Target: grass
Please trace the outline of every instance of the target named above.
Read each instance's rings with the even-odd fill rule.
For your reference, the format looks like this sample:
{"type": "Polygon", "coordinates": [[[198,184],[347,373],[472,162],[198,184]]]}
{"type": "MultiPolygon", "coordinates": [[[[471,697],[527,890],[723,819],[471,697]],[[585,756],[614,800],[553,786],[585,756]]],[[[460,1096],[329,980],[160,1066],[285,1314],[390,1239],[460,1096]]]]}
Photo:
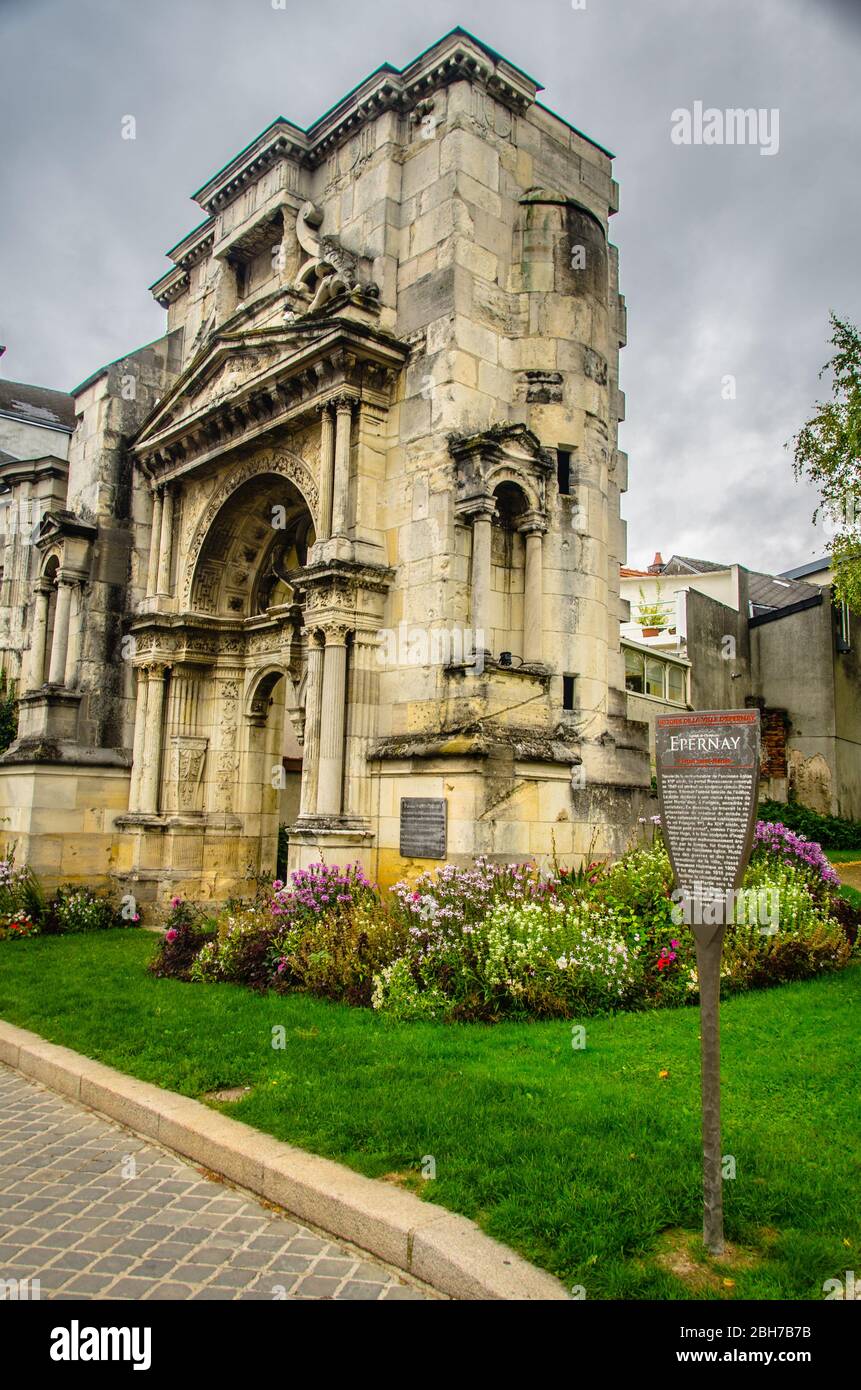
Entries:
{"type": "Polygon", "coordinates": [[[825,853],[828,860],[834,864],[861,862],[861,848],[849,850],[826,850],[825,853]]]}
{"type": "Polygon", "coordinates": [[[861,1267],[861,1109],[858,1105],[860,966],[811,982],[734,998],[722,1006],[723,1148],[737,1163],[737,1178],[725,1184],[726,1229],[734,1248],[723,1266],[704,1258],[701,1245],[698,1011],[693,1008],[586,1021],[586,1049],[572,1050],[570,1023],[480,1025],[398,1024],[363,1011],[303,996],[259,996],[239,987],[190,985],[153,979],[143,968],[158,944],[150,933],[117,931],[84,936],[38,939],[0,946],[0,1016],[143,1079],[195,1097],[225,1087],[251,1085],[247,1098],[221,1109],[271,1134],[380,1178],[386,1176],[467,1217],[593,1298],[823,1298],[822,1281],[861,1267]],[[422,1158],[435,1158],[436,1180],[421,1181],[422,1158]],[[272,1049],[272,1029],[284,1028],[284,1049],[272,1049]]]}

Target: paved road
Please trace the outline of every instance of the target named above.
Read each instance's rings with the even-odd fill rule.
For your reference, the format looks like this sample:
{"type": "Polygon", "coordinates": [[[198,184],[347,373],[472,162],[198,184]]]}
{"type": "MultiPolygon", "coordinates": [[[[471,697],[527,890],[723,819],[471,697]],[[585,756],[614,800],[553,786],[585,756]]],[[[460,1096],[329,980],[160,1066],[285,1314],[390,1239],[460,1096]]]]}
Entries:
{"type": "Polygon", "coordinates": [[[117,1125],[0,1065],[0,1279],[39,1279],[41,1299],[293,1299],[400,1300],[426,1297],[385,1267],[307,1230],[218,1181],[203,1178],[197,1169],[117,1125]]]}
{"type": "Polygon", "coordinates": [[[837,863],[833,866],[838,873],[841,883],[849,885],[857,889],[861,890],[861,857],[859,860],[850,862],[841,863],[837,863]]]}

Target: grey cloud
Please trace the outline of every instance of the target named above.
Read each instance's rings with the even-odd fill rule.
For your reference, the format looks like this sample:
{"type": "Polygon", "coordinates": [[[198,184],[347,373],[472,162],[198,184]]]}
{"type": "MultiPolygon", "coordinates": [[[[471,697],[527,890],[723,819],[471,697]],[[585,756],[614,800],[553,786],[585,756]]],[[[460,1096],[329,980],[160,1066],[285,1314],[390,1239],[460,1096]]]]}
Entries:
{"type": "Polygon", "coordinates": [[[3,102],[4,202],[0,340],[8,344],[2,374],[67,389],[97,367],[161,333],[164,318],[146,289],[168,266],[163,253],[202,218],[188,196],[279,113],[307,125],[384,59],[401,65],[458,22],[545,83],[544,102],[617,154],[622,209],[612,225],[629,312],[629,345],[621,359],[628,414],[620,442],[630,455],[629,557],[640,564],[658,547],[781,570],[821,552],[824,538],[808,524],[816,500],[793,479],[786,442],[827,387],[816,375],[826,357],[829,309],[861,321],[857,244],[861,196],[857,174],[861,103],[857,2],[794,0],[590,0],[578,11],[566,0],[534,0],[530,5],[474,0],[430,7],[415,0],[331,1],[276,10],[269,0],[153,0],[129,6],[106,0],[0,4],[0,90],[3,102]],[[715,107],[779,108],[780,153],[768,159],[751,147],[679,147],[670,141],[671,112],[698,100],[715,107]],[[721,400],[721,377],[736,377],[737,399],[721,400]],[[121,140],[122,116],[137,120],[137,140],[121,140]]]}

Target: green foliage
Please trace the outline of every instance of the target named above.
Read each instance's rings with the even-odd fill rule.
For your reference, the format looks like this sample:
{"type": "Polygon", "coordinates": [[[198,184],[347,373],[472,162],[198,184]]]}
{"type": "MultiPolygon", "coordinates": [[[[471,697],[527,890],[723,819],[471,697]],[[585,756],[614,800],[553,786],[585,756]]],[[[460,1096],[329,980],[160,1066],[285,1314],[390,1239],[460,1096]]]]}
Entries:
{"type": "Polygon", "coordinates": [[[17,736],[18,718],[18,703],[10,682],[8,682],[5,670],[0,670],[0,754],[4,751],[13,743],[17,736]]]}
{"type": "Polygon", "coordinates": [[[840,599],[861,612],[861,335],[855,326],[831,313],[830,318],[834,354],[819,375],[830,369],[833,377],[833,392],[831,401],[817,403],[816,410],[794,439],[794,469],[797,477],[805,477],[818,489],[821,499],[813,518],[824,512],[833,525],[832,559],[835,592],[840,599]]]}
{"type": "Polygon", "coordinates": [[[758,814],[763,821],[782,823],[789,829],[820,845],[825,850],[840,850],[861,849],[861,823],[838,817],[821,815],[796,802],[783,803],[768,801],[760,803],[758,814]]]}
{"type": "Polygon", "coordinates": [[[278,829],[275,878],[282,881],[287,874],[289,844],[288,829],[287,825],[281,824],[278,829]]]}
{"type": "Polygon", "coordinates": [[[63,886],[59,888],[48,907],[46,930],[58,934],[70,934],[108,930],[115,927],[126,925],[109,900],[97,894],[88,887],[63,886]]]}

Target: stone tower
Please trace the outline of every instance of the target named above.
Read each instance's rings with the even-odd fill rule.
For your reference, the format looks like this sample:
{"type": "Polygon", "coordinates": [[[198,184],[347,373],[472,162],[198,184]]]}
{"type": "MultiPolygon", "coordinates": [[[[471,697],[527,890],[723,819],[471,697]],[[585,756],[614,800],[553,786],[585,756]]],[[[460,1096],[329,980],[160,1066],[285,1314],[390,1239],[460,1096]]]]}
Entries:
{"type": "MultiPolygon", "coordinates": [[[[170,252],[172,266],[152,289],[169,314],[167,338],[79,387],[66,512],[42,537],[42,591],[71,574],[80,590],[75,654],[33,660],[32,717],[0,768],[0,795],[11,777],[39,781],[34,750],[53,717],[55,758],[98,799],[93,758],[112,759],[100,822],[104,874],[138,897],[225,896],[274,868],[277,824],[288,825],[290,865],[359,858],[383,884],[440,858],[571,856],[623,848],[649,786],[645,726],[626,721],[619,636],[625,457],[617,450],[619,349],[625,338],[625,314],[607,222],[617,206],[610,154],[537,102],[535,81],[462,30],[455,30],[401,71],[384,65],[306,131],[279,118],[194,195],[205,220],[170,252]],[[97,691],[110,694],[110,726],[95,713],[97,691]]],[[[68,834],[86,840],[83,818],[68,834]]]]}

